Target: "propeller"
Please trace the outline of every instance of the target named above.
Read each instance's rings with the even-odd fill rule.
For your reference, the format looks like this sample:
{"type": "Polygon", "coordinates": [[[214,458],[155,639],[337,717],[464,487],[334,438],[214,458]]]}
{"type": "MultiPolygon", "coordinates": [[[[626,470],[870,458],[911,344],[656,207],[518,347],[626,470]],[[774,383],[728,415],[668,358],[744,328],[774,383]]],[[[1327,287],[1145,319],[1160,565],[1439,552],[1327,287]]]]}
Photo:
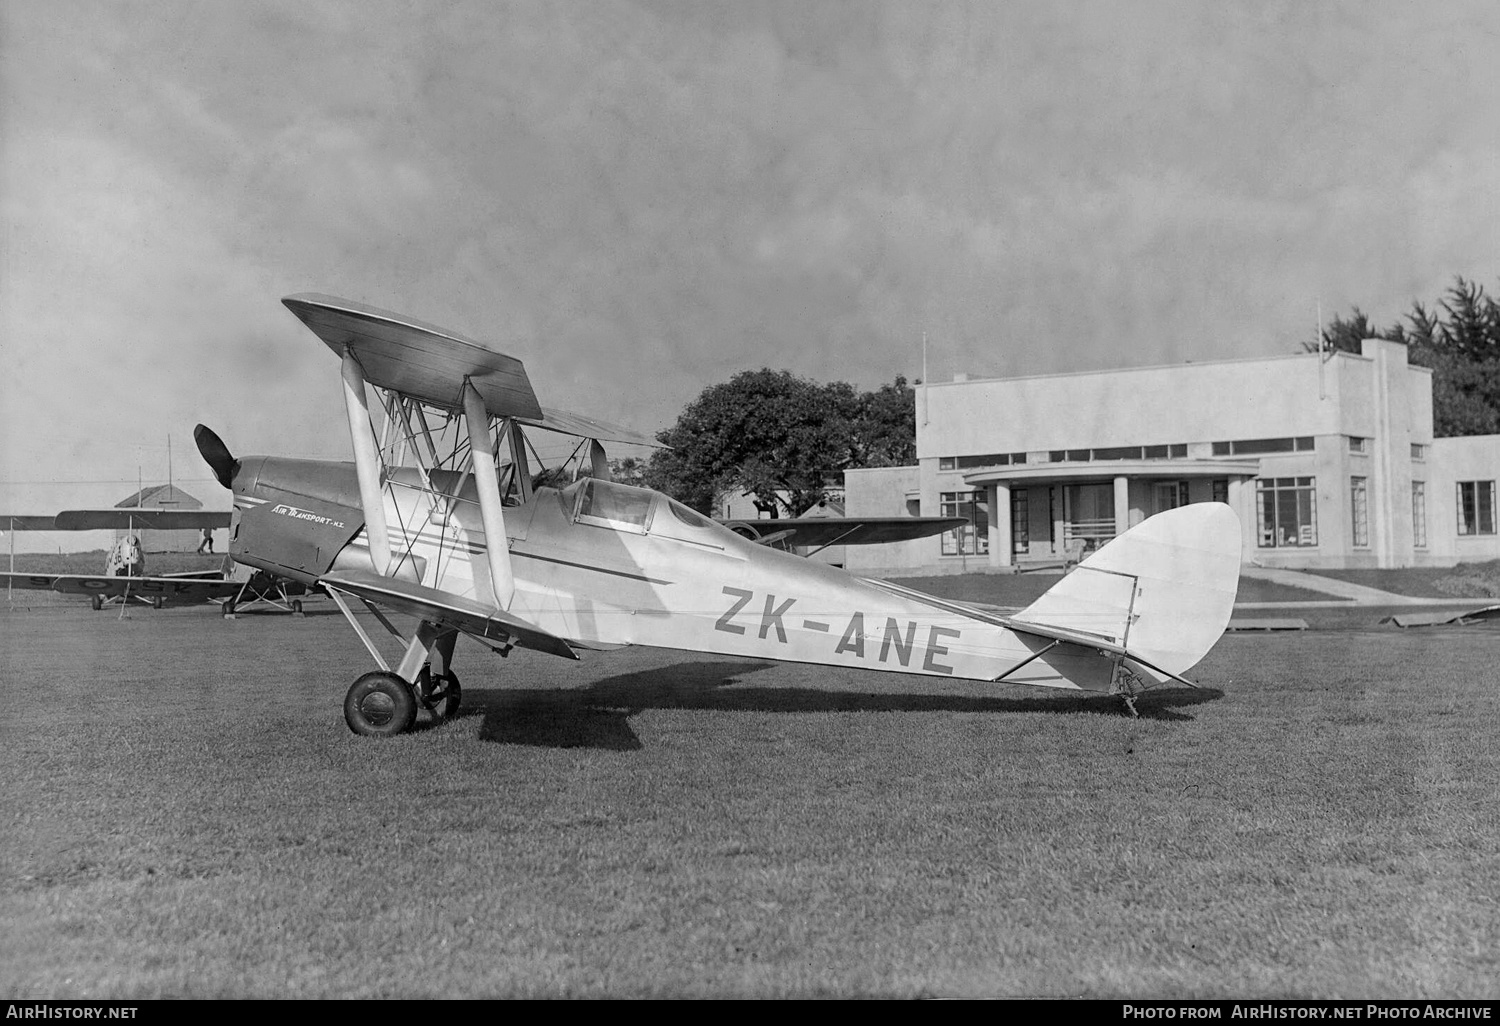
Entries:
{"type": "Polygon", "coordinates": [[[216,479],[224,488],[231,488],[233,479],[240,465],[217,434],[205,425],[199,423],[194,430],[194,438],[199,452],[213,471],[216,479]]]}

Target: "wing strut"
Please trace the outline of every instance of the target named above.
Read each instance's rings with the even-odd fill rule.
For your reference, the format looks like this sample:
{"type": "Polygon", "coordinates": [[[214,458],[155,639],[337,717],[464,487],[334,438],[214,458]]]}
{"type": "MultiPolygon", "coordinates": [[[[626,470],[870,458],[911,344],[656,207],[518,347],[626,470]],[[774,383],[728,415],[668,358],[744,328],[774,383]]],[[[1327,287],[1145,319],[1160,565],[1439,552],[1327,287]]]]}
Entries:
{"type": "Polygon", "coordinates": [[[366,532],[374,571],[383,576],[387,574],[391,563],[391,551],[380,479],[381,465],[370,419],[365,375],[352,350],[345,349],[342,360],[343,389],[362,505],[366,523],[366,532]]]}
{"type": "Polygon", "coordinates": [[[487,412],[481,397],[466,376],[462,393],[471,449],[471,460],[484,529],[486,552],[495,604],[500,610],[508,610],[513,598],[515,588],[502,509],[502,502],[495,462],[495,451],[487,412]]]}

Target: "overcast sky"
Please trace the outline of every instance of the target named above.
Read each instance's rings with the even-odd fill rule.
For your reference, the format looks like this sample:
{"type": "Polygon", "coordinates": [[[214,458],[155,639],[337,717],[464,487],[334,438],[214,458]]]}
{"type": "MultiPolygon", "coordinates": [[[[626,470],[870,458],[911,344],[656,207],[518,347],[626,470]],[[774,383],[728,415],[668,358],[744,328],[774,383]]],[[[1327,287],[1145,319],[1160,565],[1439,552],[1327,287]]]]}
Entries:
{"type": "Polygon", "coordinates": [[[922,372],[921,335],[928,333],[930,378],[1014,375],[1287,353],[1311,337],[1318,302],[1328,317],[1357,304],[1383,324],[1462,274],[1495,289],[1500,256],[1500,3],[1475,2],[1082,2],[878,3],[354,2],[123,3],[3,0],[0,24],[0,512],[51,512],[59,505],[105,505],[166,474],[169,436],[175,477],[213,508],[229,508],[191,447],[193,424],[210,423],[235,452],[348,457],[335,358],[278,301],[290,292],[319,291],[372,304],[471,335],[524,360],[542,402],[656,432],[706,386],[761,366],[867,387],[922,372]]]}

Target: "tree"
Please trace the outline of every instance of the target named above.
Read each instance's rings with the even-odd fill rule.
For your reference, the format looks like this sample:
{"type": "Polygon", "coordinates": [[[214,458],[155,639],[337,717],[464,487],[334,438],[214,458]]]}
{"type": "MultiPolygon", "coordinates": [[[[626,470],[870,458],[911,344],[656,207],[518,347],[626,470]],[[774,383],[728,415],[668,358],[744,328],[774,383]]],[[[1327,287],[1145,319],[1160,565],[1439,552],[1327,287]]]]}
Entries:
{"type": "Polygon", "coordinates": [[[609,458],[608,463],[610,468],[611,480],[629,485],[639,486],[644,484],[647,462],[639,457],[625,457],[623,458],[609,458]]]}
{"type": "Polygon", "coordinates": [[[862,395],[855,426],[855,466],[866,467],[906,466],[916,463],[915,442],[915,391],[904,376],[897,376],[894,382],[862,395]]]}
{"type": "MultiPolygon", "coordinates": [[[[1404,320],[1379,331],[1356,306],[1349,318],[1336,316],[1322,331],[1323,344],[1333,349],[1358,353],[1363,338],[1382,338],[1407,344],[1409,362],[1433,370],[1434,433],[1438,437],[1446,437],[1500,433],[1500,304],[1476,283],[1457,277],[1433,312],[1416,300],[1404,320]]],[[[1311,344],[1303,344],[1306,351],[1317,348],[1311,344]]]]}
{"type": "Polygon", "coordinates": [[[838,487],[843,470],[856,466],[879,466],[910,462],[914,456],[914,393],[903,377],[873,393],[860,393],[844,381],[821,385],[785,371],[760,370],[739,373],[728,382],[708,387],[684,409],[675,425],[657,435],[669,449],[654,453],[644,475],[648,484],[705,513],[711,513],[718,495],[732,487],[753,496],[758,508],[793,517],[825,500],[831,487],[838,487]]]}

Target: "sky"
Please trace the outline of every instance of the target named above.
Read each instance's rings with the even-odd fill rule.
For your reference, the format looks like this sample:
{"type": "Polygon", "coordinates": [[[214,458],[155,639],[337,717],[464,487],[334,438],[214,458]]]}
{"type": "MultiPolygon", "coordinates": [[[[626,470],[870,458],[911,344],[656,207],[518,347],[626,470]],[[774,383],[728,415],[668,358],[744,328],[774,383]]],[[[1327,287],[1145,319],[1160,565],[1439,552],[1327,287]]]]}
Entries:
{"type": "Polygon", "coordinates": [[[655,433],[708,386],[761,366],[870,389],[905,374],[937,381],[1295,353],[1317,321],[1357,306],[1384,325],[1462,275],[1496,290],[1500,266],[1500,6],[1492,2],[1263,2],[692,2],[137,2],[6,0],[0,4],[0,513],[38,513],[114,502],[170,475],[210,508],[230,508],[192,448],[192,426],[209,423],[236,453],[350,458],[336,359],[278,300],[308,290],[360,301],[463,333],[523,360],[542,402],[655,433]]]}

